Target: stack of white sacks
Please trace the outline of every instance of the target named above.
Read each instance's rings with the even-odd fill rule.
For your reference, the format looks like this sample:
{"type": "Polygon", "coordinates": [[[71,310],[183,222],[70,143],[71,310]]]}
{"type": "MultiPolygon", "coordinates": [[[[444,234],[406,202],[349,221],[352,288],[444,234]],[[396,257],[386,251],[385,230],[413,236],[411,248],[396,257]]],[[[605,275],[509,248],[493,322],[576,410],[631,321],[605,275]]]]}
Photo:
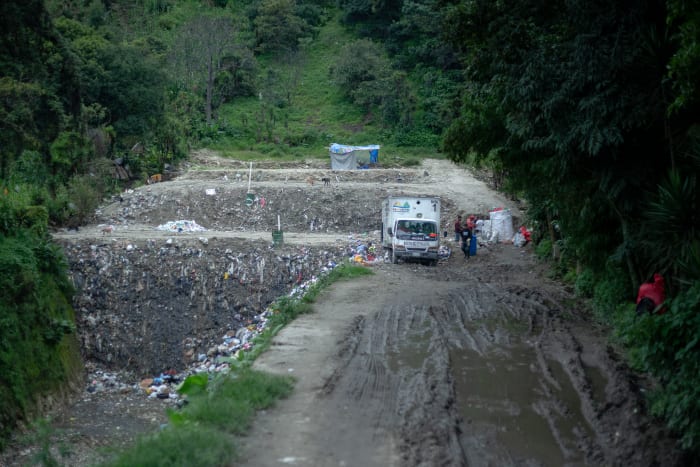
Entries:
{"type": "Polygon", "coordinates": [[[512,217],[510,210],[500,208],[495,210],[489,211],[489,220],[478,220],[476,229],[477,235],[480,240],[489,243],[509,242],[513,240],[514,233],[512,217]]]}

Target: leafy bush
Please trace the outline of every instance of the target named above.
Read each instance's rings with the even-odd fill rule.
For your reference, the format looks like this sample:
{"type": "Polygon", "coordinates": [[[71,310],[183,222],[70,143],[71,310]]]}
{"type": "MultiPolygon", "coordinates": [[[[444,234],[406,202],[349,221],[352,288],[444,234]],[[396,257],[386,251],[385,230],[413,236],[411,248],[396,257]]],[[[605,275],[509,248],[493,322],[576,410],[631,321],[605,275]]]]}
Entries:
{"type": "Polygon", "coordinates": [[[72,210],[69,222],[70,225],[75,226],[83,224],[93,215],[101,200],[101,193],[94,177],[87,175],[73,177],[69,182],[68,191],[72,210]]]}
{"type": "Polygon", "coordinates": [[[5,304],[11,305],[22,299],[33,292],[39,281],[39,272],[32,249],[26,243],[26,238],[10,238],[3,239],[0,243],[0,297],[5,304]]]}
{"type": "Polygon", "coordinates": [[[415,128],[402,126],[402,127],[397,128],[394,134],[394,141],[397,146],[400,146],[438,147],[440,142],[440,136],[433,133],[426,129],[415,128]]]}
{"type": "Polygon", "coordinates": [[[305,146],[307,147],[316,144],[321,138],[321,137],[318,131],[313,129],[304,129],[303,131],[296,133],[291,132],[284,138],[286,143],[291,147],[305,146]]]}
{"type": "Polygon", "coordinates": [[[629,285],[627,281],[627,276],[620,267],[613,265],[609,265],[601,277],[596,283],[593,292],[593,308],[596,315],[600,318],[606,321],[610,321],[610,317],[614,314],[619,304],[629,300],[629,285]]]}
{"type": "Polygon", "coordinates": [[[257,45],[257,49],[262,52],[278,52],[288,50],[296,50],[299,39],[311,31],[303,19],[296,15],[294,2],[290,0],[264,0],[259,3],[256,16],[253,21],[257,45]]]}
{"type": "Polygon", "coordinates": [[[700,283],[695,285],[667,302],[668,311],[661,315],[645,315],[635,319],[632,311],[621,319],[620,332],[623,341],[628,345],[632,363],[639,370],[650,373],[656,377],[661,386],[650,394],[651,413],[665,417],[669,426],[680,434],[683,447],[696,452],[700,451],[700,283]]]}
{"type": "Polygon", "coordinates": [[[552,252],[552,241],[548,239],[543,239],[536,245],[535,249],[535,253],[538,259],[543,260],[547,260],[551,258],[552,252]]]}
{"type": "Polygon", "coordinates": [[[343,48],[330,72],[334,83],[345,93],[346,97],[356,103],[365,107],[371,104],[380,102],[388,89],[382,85],[391,74],[389,62],[381,46],[367,39],[360,39],[349,44],[343,48]]]}
{"type": "Polygon", "coordinates": [[[49,177],[48,167],[40,153],[33,151],[28,151],[24,150],[21,155],[14,163],[12,170],[12,181],[16,183],[25,183],[39,185],[44,184],[49,177]]]}
{"type": "Polygon", "coordinates": [[[65,225],[70,217],[71,213],[70,201],[67,187],[61,186],[57,190],[55,196],[47,200],[46,205],[48,209],[49,216],[49,220],[52,225],[65,225]]]}
{"type": "Polygon", "coordinates": [[[581,273],[576,276],[574,284],[575,294],[580,297],[589,298],[593,297],[595,285],[595,277],[593,271],[589,269],[584,269],[581,273]]]}

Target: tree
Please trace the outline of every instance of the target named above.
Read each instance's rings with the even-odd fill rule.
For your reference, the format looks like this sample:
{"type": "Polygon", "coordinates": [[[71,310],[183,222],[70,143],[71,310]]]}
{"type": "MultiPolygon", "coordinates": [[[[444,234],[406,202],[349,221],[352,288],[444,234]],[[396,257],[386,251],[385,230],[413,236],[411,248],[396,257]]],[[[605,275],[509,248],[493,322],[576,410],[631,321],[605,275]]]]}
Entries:
{"type": "Polygon", "coordinates": [[[225,69],[228,57],[233,56],[241,46],[237,37],[238,29],[230,16],[219,14],[207,14],[198,16],[184,24],[178,32],[170,52],[170,59],[176,76],[187,88],[196,91],[203,85],[205,92],[205,112],[207,125],[212,126],[212,106],[215,82],[218,73],[225,69]]]}
{"type": "Polygon", "coordinates": [[[47,151],[49,143],[64,129],[73,124],[80,111],[79,84],[75,68],[76,60],[55,28],[41,1],[0,1],[0,46],[0,178],[8,177],[7,170],[24,149],[47,151]]]}
{"type": "Polygon", "coordinates": [[[253,21],[256,37],[257,49],[263,52],[274,52],[290,50],[295,51],[298,47],[298,41],[308,31],[308,26],[304,20],[295,14],[295,0],[263,0],[258,9],[257,15],[253,21]]]}
{"type": "Polygon", "coordinates": [[[331,77],[336,85],[340,87],[345,95],[355,103],[368,110],[371,106],[380,104],[384,95],[390,91],[391,65],[380,45],[368,39],[361,39],[350,43],[343,48],[335,63],[330,70],[331,77]]]}
{"type": "MultiPolygon", "coordinates": [[[[665,77],[670,50],[663,6],[659,2],[643,0],[626,4],[601,4],[582,1],[566,2],[508,1],[495,3],[486,1],[459,2],[451,9],[445,29],[467,66],[470,83],[464,90],[464,103],[471,102],[476,94],[493,109],[485,113],[496,120],[487,127],[503,129],[500,157],[508,170],[511,184],[524,191],[526,199],[536,198],[558,216],[558,222],[570,242],[572,257],[601,268],[614,251],[628,269],[631,283],[638,282],[641,249],[634,248],[644,197],[671,161],[665,116],[668,100],[664,97],[670,90],[665,77]]],[[[464,160],[471,150],[485,150],[465,141],[445,147],[455,160],[464,160]]],[[[465,107],[458,125],[470,129],[468,134],[475,135],[481,122],[465,107]]]]}

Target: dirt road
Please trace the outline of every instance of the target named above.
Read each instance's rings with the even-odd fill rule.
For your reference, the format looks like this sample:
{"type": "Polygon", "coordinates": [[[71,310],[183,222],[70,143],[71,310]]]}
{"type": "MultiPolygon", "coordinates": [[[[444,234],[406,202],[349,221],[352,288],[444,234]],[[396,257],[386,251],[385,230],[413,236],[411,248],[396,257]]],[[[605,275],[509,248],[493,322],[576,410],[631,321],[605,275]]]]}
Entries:
{"type": "MultiPolygon", "coordinates": [[[[502,243],[483,247],[468,262],[448,237],[454,254],[434,267],[408,263],[373,265],[374,275],[333,285],[315,302],[314,313],[299,318],[280,332],[270,349],[255,362],[257,368],[298,378],[293,395],[257,417],[250,434],[241,440],[242,466],[475,466],[682,465],[673,438],[645,413],[642,392],[647,383],[630,372],[581,304],[560,284],[551,282],[529,249],[502,243]]],[[[176,334],[173,344],[197,337],[206,348],[206,336],[220,335],[229,328],[235,298],[255,290],[258,302],[264,304],[263,280],[226,296],[218,273],[233,260],[243,268],[246,256],[255,256],[252,269],[278,260],[280,255],[299,255],[298,248],[305,247],[304,272],[328,256],[331,245],[339,248],[360,233],[366,242],[379,235],[379,200],[388,193],[434,194],[442,197],[443,223],[447,230],[458,212],[484,214],[497,205],[511,209],[515,218],[523,216],[518,207],[464,170],[446,161],[430,160],[415,168],[331,172],[322,161],[291,165],[257,164],[250,172],[246,163],[197,154],[191,167],[174,180],[137,189],[101,207],[94,224],[76,231],[56,232],[55,239],[65,245],[75,269],[92,260],[99,274],[120,270],[111,282],[124,285],[119,290],[93,291],[81,299],[82,333],[88,336],[97,328],[103,340],[83,339],[87,354],[97,356],[110,340],[123,346],[109,355],[125,354],[124,362],[135,362],[127,346],[137,341],[142,354],[153,339],[155,328],[168,331],[148,358],[181,358],[182,348],[166,349],[166,340],[176,334]],[[208,229],[189,237],[154,229],[164,221],[194,218],[208,229]],[[158,303],[162,297],[182,292],[181,300],[200,307],[181,310],[139,308],[133,303],[158,303]],[[286,253],[260,248],[282,215],[286,253]],[[154,266],[169,261],[183,270],[172,277],[154,266]],[[109,298],[130,289],[136,294],[110,305],[109,298]],[[253,207],[243,203],[251,189],[257,195],[253,207]],[[176,256],[166,242],[183,242],[176,256]],[[105,306],[103,322],[90,308],[105,306]],[[308,182],[331,176],[331,186],[308,182]],[[105,225],[115,226],[111,233],[102,232],[105,225]],[[139,336],[140,329],[151,329],[150,334],[139,336]],[[186,282],[196,268],[197,279],[186,282]],[[149,293],[149,274],[155,278],[149,293]]],[[[75,454],[70,465],[91,465],[96,447],[109,441],[126,442],[164,421],[161,404],[131,394],[89,394],[59,414],[57,427],[68,430],[75,454]]],[[[8,465],[21,465],[22,456],[5,456],[8,465]]],[[[97,283],[82,269],[81,284],[97,283]]],[[[96,284],[95,290],[112,286],[109,281],[96,284]]]]}
{"type": "Polygon", "coordinates": [[[529,251],[503,244],[481,251],[467,262],[457,256],[435,269],[410,264],[386,265],[377,269],[374,276],[333,286],[315,305],[315,313],[300,318],[280,333],[271,349],[256,362],[257,367],[274,373],[295,375],[299,381],[294,395],[259,417],[245,445],[245,465],[361,466],[676,465],[679,461],[671,439],[645,416],[638,384],[574,300],[560,285],[547,281],[529,251]]]}

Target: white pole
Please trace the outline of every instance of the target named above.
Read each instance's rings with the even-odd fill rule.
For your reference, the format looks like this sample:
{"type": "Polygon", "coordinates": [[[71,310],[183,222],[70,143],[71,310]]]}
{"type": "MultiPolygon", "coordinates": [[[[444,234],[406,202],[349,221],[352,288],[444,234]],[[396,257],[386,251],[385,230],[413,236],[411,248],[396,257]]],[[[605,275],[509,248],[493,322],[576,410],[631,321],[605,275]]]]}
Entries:
{"type": "Polygon", "coordinates": [[[278,222],[278,231],[282,230],[281,229],[280,221],[280,217],[279,215],[277,216],[278,220],[277,218],[278,222]]]}
{"type": "Polygon", "coordinates": [[[248,193],[250,193],[251,186],[252,174],[252,169],[253,163],[251,160],[250,165],[249,174],[249,178],[248,193]]]}

